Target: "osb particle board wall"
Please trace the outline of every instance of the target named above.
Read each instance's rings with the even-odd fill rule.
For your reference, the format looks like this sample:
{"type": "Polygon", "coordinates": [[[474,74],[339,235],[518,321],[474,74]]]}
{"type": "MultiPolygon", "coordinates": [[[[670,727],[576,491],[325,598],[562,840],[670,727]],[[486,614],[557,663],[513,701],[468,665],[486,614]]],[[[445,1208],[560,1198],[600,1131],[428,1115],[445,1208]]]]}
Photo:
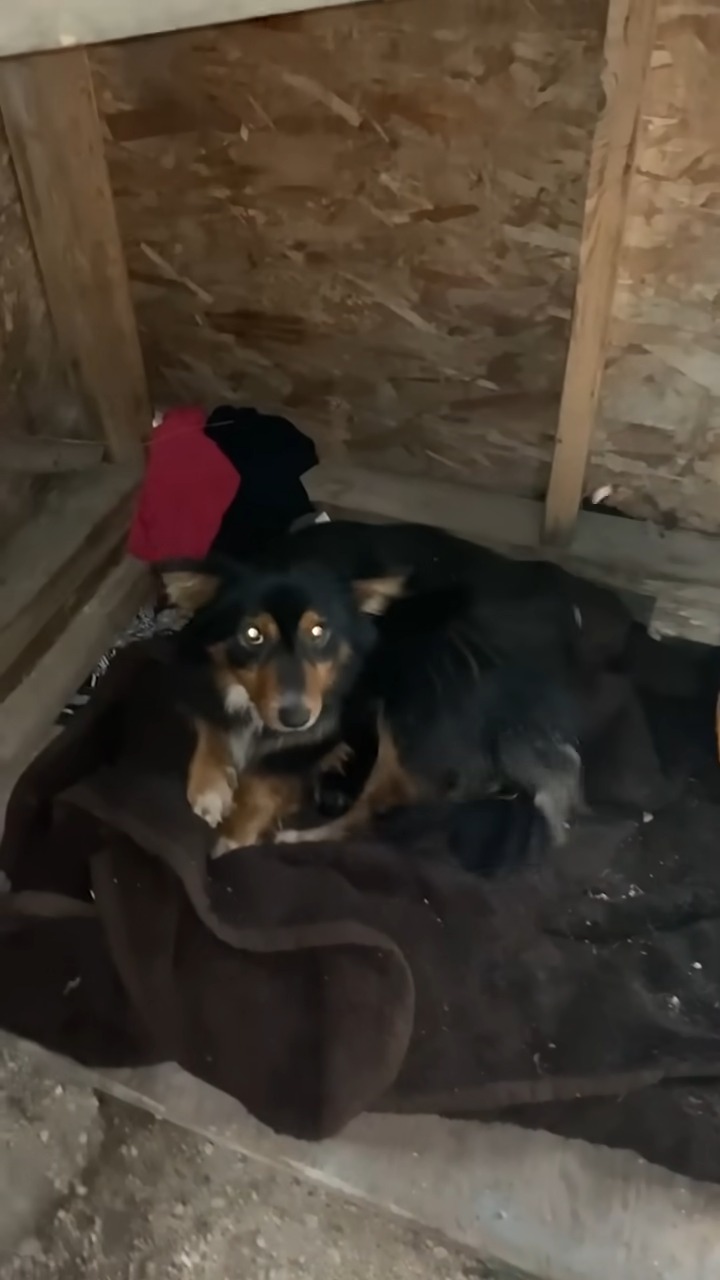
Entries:
{"type": "Polygon", "coordinates": [[[347,451],[358,460],[470,480],[516,493],[543,493],[566,351],[591,138],[597,115],[606,0],[399,0],[149,39],[92,51],[96,85],[107,128],[109,162],[154,399],[237,399],[287,413],[314,434],[326,457],[347,451]]]}
{"type": "MultiPolygon", "coordinates": [[[[0,432],[21,435],[28,433],[65,436],[82,435],[76,401],[63,368],[43,292],[5,138],[0,120],[0,432]]],[[[34,500],[46,482],[17,475],[4,475],[0,469],[0,544],[31,513],[34,500]]]]}
{"type": "Polygon", "coordinates": [[[611,345],[601,401],[601,419],[595,439],[589,483],[613,483],[613,503],[635,515],[664,516],[682,525],[716,531],[720,526],[720,0],[660,0],[657,37],[646,91],[636,169],[632,184],[610,334],[611,345]]]}

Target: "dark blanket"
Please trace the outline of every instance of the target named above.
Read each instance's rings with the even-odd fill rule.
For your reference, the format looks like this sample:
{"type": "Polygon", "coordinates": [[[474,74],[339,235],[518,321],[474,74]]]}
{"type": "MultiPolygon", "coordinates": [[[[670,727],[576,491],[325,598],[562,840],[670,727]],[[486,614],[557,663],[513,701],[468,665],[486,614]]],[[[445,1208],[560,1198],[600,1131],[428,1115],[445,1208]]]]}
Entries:
{"type": "Polygon", "coordinates": [[[168,705],[165,641],[140,644],[120,654],[91,704],[24,774],[11,800],[0,860],[13,891],[0,897],[0,1025],[91,1065],[119,1066],[172,1060],[235,1097],[272,1128],[310,1139],[335,1133],[363,1109],[496,1118],[635,1149],[653,1160],[696,1176],[720,1179],[720,773],[714,743],[715,656],[669,649],[636,632],[626,648],[623,671],[602,674],[594,691],[596,731],[586,752],[591,811],[577,823],[564,850],[548,853],[540,820],[525,801],[492,800],[467,810],[406,812],[364,840],[340,846],[267,846],[207,862],[212,833],[190,811],[184,799],[184,775],[192,738],[168,705]],[[491,880],[476,873],[490,865],[507,868],[491,880]]]}

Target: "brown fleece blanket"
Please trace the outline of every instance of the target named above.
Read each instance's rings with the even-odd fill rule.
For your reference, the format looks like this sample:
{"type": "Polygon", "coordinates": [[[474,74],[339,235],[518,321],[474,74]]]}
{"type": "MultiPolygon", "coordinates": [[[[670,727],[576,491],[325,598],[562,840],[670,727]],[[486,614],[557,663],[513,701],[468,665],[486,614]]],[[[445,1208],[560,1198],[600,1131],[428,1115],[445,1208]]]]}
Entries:
{"type": "Polygon", "coordinates": [[[91,1065],[127,1065],[172,1060],[235,1097],[272,1128],[310,1139],[334,1134],[363,1109],[498,1118],[635,1149],[652,1159],[697,1176],[720,1179],[720,783],[714,745],[715,655],[675,653],[636,634],[621,674],[604,675],[595,690],[596,730],[586,757],[591,808],[557,855],[545,850],[542,823],[524,801],[492,800],[467,811],[406,812],[357,843],[325,846],[268,846],[207,861],[212,834],[188,809],[183,789],[191,736],[169,707],[165,642],[138,645],[120,654],[91,704],[24,774],[11,798],[0,863],[13,888],[0,899],[0,1025],[91,1065]],[[491,879],[476,873],[492,864],[511,868],[491,879]]]}

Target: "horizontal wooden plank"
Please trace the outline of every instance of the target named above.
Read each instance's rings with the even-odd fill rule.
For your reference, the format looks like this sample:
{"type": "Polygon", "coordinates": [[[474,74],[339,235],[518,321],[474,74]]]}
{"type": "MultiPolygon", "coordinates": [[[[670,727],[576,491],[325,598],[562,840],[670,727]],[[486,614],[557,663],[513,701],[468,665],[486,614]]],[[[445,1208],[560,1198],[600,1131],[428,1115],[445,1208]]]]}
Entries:
{"type": "Polygon", "coordinates": [[[107,575],[119,562],[125,551],[126,529],[126,512],[118,508],[111,519],[106,520],[93,541],[93,554],[91,559],[76,557],[63,573],[41,597],[32,611],[23,618],[21,628],[4,655],[0,648],[0,664],[4,656],[8,665],[0,666],[0,705],[30,673],[76,614],[94,593],[107,575]]]}
{"type": "Polygon", "coordinates": [[[664,530],[654,525],[596,511],[580,513],[573,541],[564,548],[539,545],[544,507],[540,501],[483,491],[462,484],[372,471],[351,465],[323,464],[309,473],[304,482],[314,503],[385,518],[417,521],[447,529],[475,541],[517,554],[535,555],[583,570],[593,576],[642,591],[644,582],[656,584],[670,582],[720,588],[720,538],[685,530],[664,530]]]}
{"type": "Polygon", "coordinates": [[[60,439],[23,435],[1,434],[0,439],[0,472],[12,472],[37,475],[80,471],[102,463],[104,448],[102,442],[90,440],[60,439]]]}
{"type": "Polygon", "coordinates": [[[305,476],[303,482],[313,502],[321,506],[388,519],[416,521],[448,529],[473,541],[530,550],[538,544],[541,527],[542,506],[532,500],[508,498],[454,482],[398,475],[353,465],[323,463],[305,476]]]}
{"type": "Polygon", "coordinates": [[[82,473],[60,479],[30,522],[7,543],[0,557],[0,677],[16,664],[26,649],[55,616],[60,615],[73,595],[101,564],[107,561],[115,547],[119,549],[126,534],[137,483],[137,473],[131,468],[103,465],[82,473]]]}
{"type": "Polygon", "coordinates": [[[155,0],[151,5],[144,0],[102,0],[64,0],[61,6],[54,0],[24,0],[17,5],[4,5],[0,21],[0,56],[5,56],[65,48],[77,45],[100,43],[168,31],[184,29],[365,2],[365,0],[155,0]]]}
{"type": "Polygon", "coordinates": [[[66,629],[35,667],[31,675],[4,702],[0,711],[0,768],[6,768],[15,761],[24,762],[46,737],[57,714],[116,637],[150,596],[151,584],[147,568],[136,561],[125,558],[108,576],[90,600],[79,610],[66,629]]]}

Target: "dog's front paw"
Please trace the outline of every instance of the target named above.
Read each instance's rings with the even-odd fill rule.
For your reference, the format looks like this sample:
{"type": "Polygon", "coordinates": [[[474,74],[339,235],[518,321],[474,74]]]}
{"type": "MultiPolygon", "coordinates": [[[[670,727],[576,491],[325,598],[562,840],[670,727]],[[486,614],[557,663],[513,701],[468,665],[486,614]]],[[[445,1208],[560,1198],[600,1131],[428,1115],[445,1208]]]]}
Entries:
{"type": "Polygon", "coordinates": [[[306,842],[308,838],[308,833],[301,830],[290,828],[278,830],[274,838],[274,842],[282,844],[294,844],[306,842]]]}
{"type": "Polygon", "coordinates": [[[336,772],[343,775],[347,767],[354,757],[354,752],[348,743],[341,741],[326,754],[321,761],[319,768],[321,774],[336,772]]]}
{"type": "Polygon", "coordinates": [[[236,775],[229,769],[225,774],[217,777],[211,785],[188,796],[192,811],[212,828],[216,828],[232,811],[236,781],[236,775]]]}
{"type": "Polygon", "coordinates": [[[225,835],[220,835],[215,842],[210,855],[213,860],[218,859],[241,848],[237,841],[230,837],[225,835]]]}

